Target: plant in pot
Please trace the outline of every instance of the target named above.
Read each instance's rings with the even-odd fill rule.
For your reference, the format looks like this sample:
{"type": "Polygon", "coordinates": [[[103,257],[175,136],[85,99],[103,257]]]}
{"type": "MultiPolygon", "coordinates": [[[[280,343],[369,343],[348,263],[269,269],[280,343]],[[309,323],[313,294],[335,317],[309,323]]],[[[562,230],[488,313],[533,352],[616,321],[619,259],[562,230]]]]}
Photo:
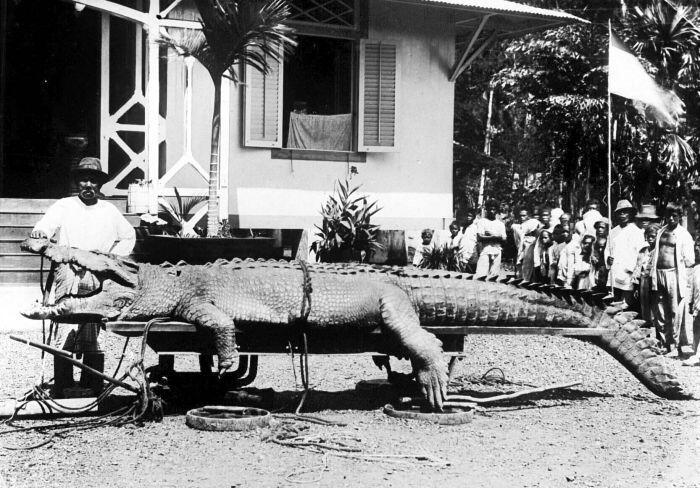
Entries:
{"type": "Polygon", "coordinates": [[[187,20],[198,19],[203,29],[171,28],[161,34],[161,42],[183,56],[196,58],[206,69],[212,80],[214,88],[213,111],[211,129],[208,206],[207,211],[207,237],[218,236],[219,218],[219,190],[218,183],[219,169],[220,121],[222,78],[226,76],[238,83],[236,67],[240,65],[250,66],[265,74],[271,70],[271,61],[280,62],[282,52],[290,50],[297,45],[292,36],[293,30],[285,24],[291,14],[286,0],[193,0],[196,11],[191,8],[181,8],[178,15],[187,20]]]}
{"type": "Polygon", "coordinates": [[[377,233],[379,226],[371,223],[371,218],[381,209],[375,201],[370,203],[367,196],[359,194],[360,186],[351,187],[349,180],[335,182],[335,195],[330,195],[327,201],[320,211],[323,219],[321,226],[316,225],[318,239],[311,245],[311,250],[316,253],[317,260],[323,262],[345,262],[356,261],[363,262],[369,259],[373,252],[382,247],[377,241],[377,233]]]}

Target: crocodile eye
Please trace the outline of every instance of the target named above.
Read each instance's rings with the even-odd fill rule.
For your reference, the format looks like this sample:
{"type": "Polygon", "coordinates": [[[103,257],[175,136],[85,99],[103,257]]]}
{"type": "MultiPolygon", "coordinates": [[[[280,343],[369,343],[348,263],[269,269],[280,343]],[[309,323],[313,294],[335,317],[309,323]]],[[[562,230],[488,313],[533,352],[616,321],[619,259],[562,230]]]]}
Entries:
{"type": "Polygon", "coordinates": [[[119,308],[123,308],[127,306],[131,305],[132,301],[131,299],[122,297],[123,298],[117,298],[113,303],[114,307],[119,308]]]}

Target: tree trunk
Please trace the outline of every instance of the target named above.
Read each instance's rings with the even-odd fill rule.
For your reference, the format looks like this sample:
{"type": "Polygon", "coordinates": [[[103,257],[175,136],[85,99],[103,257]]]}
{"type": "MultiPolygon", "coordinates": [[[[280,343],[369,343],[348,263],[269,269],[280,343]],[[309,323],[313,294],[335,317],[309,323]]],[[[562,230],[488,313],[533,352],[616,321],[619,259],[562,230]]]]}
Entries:
{"type": "Polygon", "coordinates": [[[214,87],[214,103],[212,120],[211,143],[211,149],[209,171],[208,205],[207,210],[207,236],[212,237],[218,235],[219,225],[219,163],[220,129],[221,84],[221,76],[212,76],[214,87]]]}

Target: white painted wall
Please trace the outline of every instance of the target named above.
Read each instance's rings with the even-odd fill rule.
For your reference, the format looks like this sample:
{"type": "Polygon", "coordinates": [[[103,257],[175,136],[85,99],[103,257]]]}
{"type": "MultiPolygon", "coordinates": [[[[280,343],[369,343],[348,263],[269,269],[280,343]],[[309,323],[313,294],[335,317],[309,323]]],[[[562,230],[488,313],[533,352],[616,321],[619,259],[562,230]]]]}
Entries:
{"type": "MultiPolygon", "coordinates": [[[[320,222],[319,210],[337,179],[345,179],[351,164],[357,167],[359,174],[353,176],[353,183],[362,184],[363,190],[383,208],[377,215],[376,222],[386,229],[444,228],[452,219],[452,158],[454,85],[448,81],[449,70],[454,60],[454,23],[449,10],[374,1],[369,3],[369,39],[398,42],[400,68],[398,110],[399,152],[367,154],[366,163],[353,163],[322,161],[299,161],[272,159],[270,149],[242,147],[242,106],[239,87],[231,89],[231,112],[229,172],[229,211],[233,223],[241,227],[264,228],[308,228],[320,222]]],[[[194,127],[208,140],[208,121],[202,113],[202,124],[194,127]]]]}

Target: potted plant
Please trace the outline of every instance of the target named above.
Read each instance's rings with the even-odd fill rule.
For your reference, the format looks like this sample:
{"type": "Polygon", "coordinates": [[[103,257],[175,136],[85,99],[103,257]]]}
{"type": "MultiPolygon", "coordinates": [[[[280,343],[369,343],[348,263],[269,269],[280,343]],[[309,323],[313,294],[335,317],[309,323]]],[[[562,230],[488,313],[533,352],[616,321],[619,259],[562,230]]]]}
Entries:
{"type": "Polygon", "coordinates": [[[221,258],[230,259],[237,257],[269,258],[276,257],[272,238],[257,236],[252,233],[243,237],[233,237],[227,221],[222,222],[217,238],[203,239],[205,231],[190,219],[200,205],[208,199],[204,196],[192,196],[183,198],[175,186],[175,201],[161,200],[159,216],[145,215],[141,217],[142,221],[151,223],[146,241],[146,250],[147,258],[150,262],[157,263],[165,261],[176,262],[183,260],[191,264],[204,264],[221,258]]]}
{"type": "MultiPolygon", "coordinates": [[[[219,173],[220,115],[222,77],[226,76],[237,83],[236,65],[248,65],[267,75],[270,70],[270,60],[280,61],[280,49],[288,51],[297,45],[292,36],[293,30],[284,23],[289,19],[290,11],[286,0],[194,0],[202,26],[202,30],[175,28],[168,33],[162,33],[161,42],[185,57],[192,56],[206,68],[212,80],[214,88],[214,100],[211,131],[207,220],[207,237],[218,236],[219,218],[219,198],[218,177],[219,173]]],[[[182,12],[188,16],[194,16],[195,12],[182,12]]]]}
{"type": "Polygon", "coordinates": [[[349,180],[337,181],[335,187],[335,195],[330,195],[327,201],[320,211],[323,219],[321,226],[315,225],[319,232],[315,235],[320,238],[312,244],[311,249],[316,255],[318,261],[327,262],[343,262],[356,261],[363,262],[367,260],[375,250],[382,247],[377,241],[377,233],[379,226],[371,223],[371,219],[381,208],[377,206],[377,202],[369,202],[367,196],[358,194],[360,186],[351,187],[349,180]]]}

